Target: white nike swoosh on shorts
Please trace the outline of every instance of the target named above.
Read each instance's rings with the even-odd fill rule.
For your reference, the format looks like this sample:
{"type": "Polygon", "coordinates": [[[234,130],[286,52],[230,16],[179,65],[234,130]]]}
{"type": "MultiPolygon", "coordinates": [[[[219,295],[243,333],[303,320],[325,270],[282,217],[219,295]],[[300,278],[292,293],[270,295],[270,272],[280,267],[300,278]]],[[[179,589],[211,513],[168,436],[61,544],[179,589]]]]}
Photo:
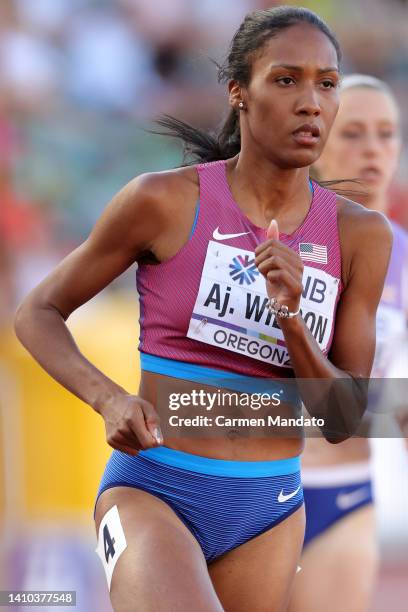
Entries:
{"type": "Polygon", "coordinates": [[[295,496],[299,491],[301,487],[299,486],[295,491],[291,493],[286,495],[283,492],[283,488],[279,494],[278,498],[278,502],[282,503],[287,501],[295,496]]]}
{"type": "Polygon", "coordinates": [[[336,504],[338,508],[342,510],[346,510],[358,504],[362,501],[369,497],[369,490],[367,486],[363,487],[349,493],[339,493],[336,498],[336,504]]]}
{"type": "Polygon", "coordinates": [[[232,234],[221,234],[219,231],[219,227],[218,227],[214,230],[213,234],[213,238],[216,240],[223,240],[230,239],[245,235],[251,233],[249,232],[238,233],[232,234]]]}

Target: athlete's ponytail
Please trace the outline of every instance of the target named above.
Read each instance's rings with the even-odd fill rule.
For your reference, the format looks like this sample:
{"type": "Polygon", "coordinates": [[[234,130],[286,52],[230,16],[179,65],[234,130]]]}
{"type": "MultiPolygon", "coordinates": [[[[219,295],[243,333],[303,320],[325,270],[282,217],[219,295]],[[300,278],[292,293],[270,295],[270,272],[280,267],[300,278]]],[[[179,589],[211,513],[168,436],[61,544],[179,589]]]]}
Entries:
{"type": "MultiPolygon", "coordinates": [[[[339,45],[334,35],[325,22],[313,12],[307,9],[290,6],[282,6],[265,10],[255,10],[247,15],[232,39],[228,55],[224,64],[218,67],[218,81],[225,83],[233,79],[242,86],[247,87],[250,83],[252,62],[254,56],[266,43],[270,39],[281,31],[299,23],[307,23],[317,28],[327,36],[335,48],[339,63],[341,58],[339,45]]],[[[230,109],[229,113],[219,129],[212,132],[206,132],[168,115],[164,115],[155,122],[165,131],[151,130],[153,132],[178,138],[182,140],[184,147],[184,156],[183,165],[190,165],[199,162],[208,162],[230,158],[240,152],[241,145],[240,132],[239,112],[234,109],[230,109]]]]}
{"type": "Polygon", "coordinates": [[[163,115],[154,122],[165,130],[151,130],[149,132],[177,138],[182,140],[183,144],[183,165],[190,165],[198,162],[211,162],[232,157],[239,153],[241,148],[239,119],[234,109],[231,109],[224,123],[218,132],[208,132],[194,127],[180,120],[169,115],[163,115]]]}

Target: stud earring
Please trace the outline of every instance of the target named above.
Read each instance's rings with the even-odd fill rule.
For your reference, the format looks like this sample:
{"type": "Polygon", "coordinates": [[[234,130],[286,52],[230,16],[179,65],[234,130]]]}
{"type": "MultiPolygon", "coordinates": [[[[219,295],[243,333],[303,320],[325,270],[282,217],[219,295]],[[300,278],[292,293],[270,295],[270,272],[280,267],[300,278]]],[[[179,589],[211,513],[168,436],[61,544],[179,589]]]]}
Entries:
{"type": "Polygon", "coordinates": [[[238,106],[240,106],[238,107],[242,110],[244,108],[244,104],[243,101],[240,101],[238,106]]]}

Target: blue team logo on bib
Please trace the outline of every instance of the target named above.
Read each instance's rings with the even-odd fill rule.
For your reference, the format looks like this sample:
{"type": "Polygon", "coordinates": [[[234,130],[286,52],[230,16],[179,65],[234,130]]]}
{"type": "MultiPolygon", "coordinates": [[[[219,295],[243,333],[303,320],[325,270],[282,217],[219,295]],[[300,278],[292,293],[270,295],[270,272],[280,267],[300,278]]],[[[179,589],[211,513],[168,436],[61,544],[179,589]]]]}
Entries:
{"type": "Polygon", "coordinates": [[[255,281],[256,277],[260,274],[255,265],[255,259],[251,258],[247,255],[238,255],[232,259],[233,264],[229,264],[230,271],[229,273],[234,281],[239,281],[239,285],[247,284],[251,284],[255,281]]]}

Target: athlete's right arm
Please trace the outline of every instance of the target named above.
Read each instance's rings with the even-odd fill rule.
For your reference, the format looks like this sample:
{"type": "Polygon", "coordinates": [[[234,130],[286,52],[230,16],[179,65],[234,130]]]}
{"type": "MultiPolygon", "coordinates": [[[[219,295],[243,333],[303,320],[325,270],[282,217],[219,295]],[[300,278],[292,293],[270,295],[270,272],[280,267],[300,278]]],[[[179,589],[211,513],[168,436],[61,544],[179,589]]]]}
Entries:
{"type": "Polygon", "coordinates": [[[131,395],[101,372],[81,354],[65,322],[72,312],[93,297],[130,266],[142,253],[149,252],[154,254],[157,245],[163,244],[162,235],[168,236],[170,219],[168,207],[163,206],[163,194],[166,190],[166,178],[158,174],[150,174],[134,179],[119,192],[108,205],[86,241],[64,259],[24,300],[17,310],[15,328],[18,338],[37,361],[51,376],[66,388],[95,409],[105,420],[108,443],[114,448],[136,455],[138,449],[157,445],[161,440],[158,415],[152,405],[141,398],[131,395]]]}

